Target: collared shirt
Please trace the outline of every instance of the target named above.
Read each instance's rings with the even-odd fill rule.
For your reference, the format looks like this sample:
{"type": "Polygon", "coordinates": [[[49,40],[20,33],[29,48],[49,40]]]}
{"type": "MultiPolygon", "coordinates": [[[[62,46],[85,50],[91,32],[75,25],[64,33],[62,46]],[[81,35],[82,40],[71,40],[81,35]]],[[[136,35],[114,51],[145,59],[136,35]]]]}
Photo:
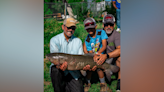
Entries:
{"type": "MultiPolygon", "coordinates": [[[[77,54],[81,55],[84,54],[82,45],[82,41],[78,38],[74,36],[73,36],[67,41],[64,35],[64,31],[63,33],[61,33],[51,38],[50,43],[50,53],[58,52],[70,54],[77,54]]],[[[81,76],[80,71],[73,71],[65,70],[64,72],[66,76],[69,72],[75,79],[76,79],[80,77],[81,76]]],[[[55,64],[52,63],[50,67],[55,64]]]]}

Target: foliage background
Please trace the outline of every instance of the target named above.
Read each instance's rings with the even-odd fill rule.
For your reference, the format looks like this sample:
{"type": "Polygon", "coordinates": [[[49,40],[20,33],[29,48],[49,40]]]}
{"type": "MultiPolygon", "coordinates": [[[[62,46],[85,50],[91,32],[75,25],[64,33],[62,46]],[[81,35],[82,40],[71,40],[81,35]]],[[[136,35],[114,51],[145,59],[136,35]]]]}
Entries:
{"type": "MultiPolygon", "coordinates": [[[[87,4],[78,4],[74,2],[81,2],[81,0],[70,0],[67,2],[71,5],[74,15],[78,15],[77,18],[78,22],[76,32],[75,30],[74,36],[79,37],[83,43],[88,33],[84,29],[84,27],[83,22],[86,17],[87,14],[89,9],[87,9],[87,4]]],[[[63,21],[58,21],[54,18],[47,18],[49,19],[44,19],[44,58],[46,54],[50,53],[49,46],[50,45],[49,43],[51,38],[56,35],[63,32],[62,28],[61,27],[63,23],[63,21]]],[[[52,14],[56,11],[58,12],[60,11],[61,13],[64,12],[64,8],[59,8],[62,7],[63,7],[61,3],[62,3],[62,1],[58,1],[58,2],[55,0],[56,1],[48,0],[43,0],[45,1],[44,6],[44,17],[47,14],[52,14]],[[54,9],[55,10],[50,9],[50,8],[49,4],[46,4],[46,2],[53,2],[57,3],[56,5],[52,6],[54,9]],[[58,4],[59,2],[61,5],[58,4]]],[[[53,89],[50,76],[50,72],[49,71],[51,63],[48,61],[44,60],[44,92],[53,92],[53,89]]],[[[89,92],[100,92],[99,81],[97,73],[93,73],[91,82],[92,84],[90,89],[89,92]]],[[[108,88],[109,86],[111,90],[112,89],[113,92],[116,92],[116,88],[117,78],[117,74],[113,74],[115,75],[112,75],[112,82],[108,83],[108,88]]],[[[95,21],[96,19],[97,25],[97,29],[102,29],[102,20],[103,18],[99,16],[94,17],[95,21]]],[[[114,15],[115,16],[116,16],[114,8],[109,8],[111,7],[106,6],[106,10],[105,10],[99,13],[101,13],[105,11],[114,15]]],[[[90,17],[93,17],[93,13],[91,11],[90,13],[90,17]]],[[[97,0],[96,0],[96,2],[100,2],[97,0]]],[[[116,26],[115,29],[117,28],[116,26]]]]}

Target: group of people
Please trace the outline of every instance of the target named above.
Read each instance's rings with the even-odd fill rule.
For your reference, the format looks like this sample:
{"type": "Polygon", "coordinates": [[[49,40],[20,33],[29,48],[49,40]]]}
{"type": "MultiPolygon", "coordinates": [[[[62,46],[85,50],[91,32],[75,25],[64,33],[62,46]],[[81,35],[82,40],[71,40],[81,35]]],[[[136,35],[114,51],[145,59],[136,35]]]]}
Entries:
{"type": "MultiPolygon", "coordinates": [[[[93,58],[95,62],[99,65],[101,65],[105,62],[109,64],[114,64],[120,67],[120,33],[118,32],[114,29],[115,23],[115,18],[112,14],[108,14],[103,17],[103,29],[95,29],[97,28],[96,21],[92,18],[86,18],[84,21],[84,27],[88,34],[86,38],[84,43],[82,45],[82,41],[78,38],[74,36],[73,35],[76,29],[76,20],[72,18],[68,18],[64,20],[62,27],[63,33],[61,33],[51,38],[50,43],[50,53],[59,52],[70,54],[77,54],[82,55],[88,53],[94,53],[94,57],[93,58]]],[[[80,70],[77,71],[72,71],[66,70],[67,66],[67,62],[64,62],[63,64],[59,66],[52,63],[50,67],[51,67],[50,72],[51,79],[54,89],[55,92],[88,92],[88,91],[91,86],[91,81],[90,83],[92,72],[93,71],[97,71],[99,77],[100,83],[100,92],[107,92],[107,86],[105,81],[104,72],[100,69],[95,66],[94,66],[91,70],[90,65],[86,65],[81,72],[80,70]],[[82,77],[84,76],[86,78],[87,82],[84,87],[83,84],[82,77]]],[[[120,77],[121,79],[120,73],[120,69],[118,72],[117,91],[120,92],[120,77]]],[[[112,71],[109,72],[112,74],[112,71]]]]}

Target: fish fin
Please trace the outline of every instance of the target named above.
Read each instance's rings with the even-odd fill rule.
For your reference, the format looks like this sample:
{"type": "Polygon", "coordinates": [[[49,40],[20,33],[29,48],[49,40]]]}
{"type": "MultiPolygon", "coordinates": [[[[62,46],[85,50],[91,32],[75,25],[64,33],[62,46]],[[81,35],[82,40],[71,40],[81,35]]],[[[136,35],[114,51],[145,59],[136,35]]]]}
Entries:
{"type": "Polygon", "coordinates": [[[92,56],[93,58],[94,54],[95,53],[86,53],[88,54],[84,54],[84,56],[92,56]]]}
{"type": "Polygon", "coordinates": [[[80,70],[81,74],[84,76],[88,75],[87,74],[86,71],[82,70],[80,70]]]}
{"type": "Polygon", "coordinates": [[[111,66],[110,70],[114,73],[118,72],[120,68],[119,67],[115,65],[111,65],[111,66]]]}
{"type": "Polygon", "coordinates": [[[46,59],[50,61],[49,57],[46,55],[46,59]]]}
{"type": "Polygon", "coordinates": [[[110,69],[108,69],[104,70],[104,71],[106,75],[106,77],[110,83],[111,79],[111,76],[112,74],[110,69]]]}

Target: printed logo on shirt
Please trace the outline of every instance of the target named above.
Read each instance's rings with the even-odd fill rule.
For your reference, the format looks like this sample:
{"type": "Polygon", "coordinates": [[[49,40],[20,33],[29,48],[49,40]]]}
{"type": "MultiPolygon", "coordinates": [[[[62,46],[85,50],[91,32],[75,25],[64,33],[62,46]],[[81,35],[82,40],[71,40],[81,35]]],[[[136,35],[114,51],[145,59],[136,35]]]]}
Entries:
{"type": "Polygon", "coordinates": [[[97,53],[99,51],[100,47],[100,45],[99,38],[96,39],[95,49],[95,53],[97,53]]]}
{"type": "Polygon", "coordinates": [[[90,41],[89,35],[86,40],[87,42],[91,42],[90,41]]]}
{"type": "Polygon", "coordinates": [[[94,43],[91,43],[92,51],[94,52],[95,51],[95,47],[94,43]]]}
{"type": "Polygon", "coordinates": [[[121,3],[121,0],[117,0],[118,3],[121,3]]]}
{"type": "Polygon", "coordinates": [[[114,44],[115,43],[111,42],[107,45],[110,46],[114,46],[114,44]]]}
{"type": "Polygon", "coordinates": [[[97,35],[101,35],[101,31],[99,32],[98,33],[97,35]]]}

